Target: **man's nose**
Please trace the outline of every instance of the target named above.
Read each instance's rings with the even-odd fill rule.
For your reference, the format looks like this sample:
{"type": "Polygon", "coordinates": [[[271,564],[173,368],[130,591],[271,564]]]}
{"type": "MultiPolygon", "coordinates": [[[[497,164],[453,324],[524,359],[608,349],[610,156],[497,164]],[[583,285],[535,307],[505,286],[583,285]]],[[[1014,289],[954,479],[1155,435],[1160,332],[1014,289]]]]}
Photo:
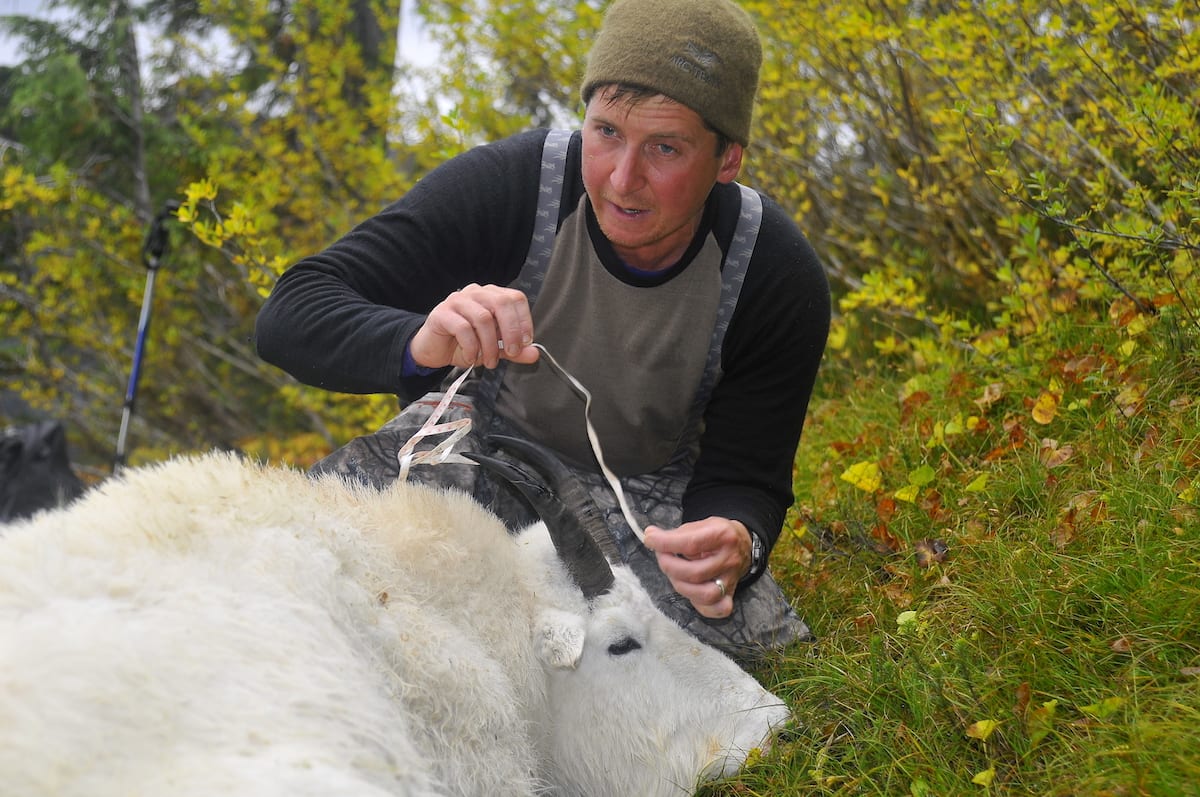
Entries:
{"type": "Polygon", "coordinates": [[[619,192],[625,194],[631,193],[641,186],[642,175],[642,166],[640,154],[635,148],[628,148],[620,152],[616,158],[610,178],[613,187],[619,192]]]}

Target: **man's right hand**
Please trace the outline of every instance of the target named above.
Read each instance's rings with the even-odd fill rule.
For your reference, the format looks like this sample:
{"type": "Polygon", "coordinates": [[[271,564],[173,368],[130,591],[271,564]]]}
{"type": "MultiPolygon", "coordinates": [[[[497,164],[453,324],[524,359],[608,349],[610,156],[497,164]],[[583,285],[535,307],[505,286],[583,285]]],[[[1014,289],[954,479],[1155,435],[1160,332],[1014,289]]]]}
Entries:
{"type": "Polygon", "coordinates": [[[440,368],[449,365],[460,367],[480,365],[490,369],[496,367],[502,359],[528,364],[538,360],[539,351],[530,345],[533,341],[533,322],[527,298],[521,291],[494,285],[470,284],[450,295],[430,312],[422,326],[410,341],[409,352],[416,364],[428,368],[440,368]]]}

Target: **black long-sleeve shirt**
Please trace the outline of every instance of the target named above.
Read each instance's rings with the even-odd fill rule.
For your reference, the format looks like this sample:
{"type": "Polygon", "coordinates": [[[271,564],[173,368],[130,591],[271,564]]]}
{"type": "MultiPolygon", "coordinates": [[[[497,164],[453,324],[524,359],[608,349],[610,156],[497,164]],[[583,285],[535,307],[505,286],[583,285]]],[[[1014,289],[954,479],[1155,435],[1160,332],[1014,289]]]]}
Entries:
{"type": "MultiPolygon", "coordinates": [[[[394,393],[409,401],[437,387],[446,373],[401,377],[405,347],[436,303],[468,283],[509,285],[522,269],[533,231],[545,131],[539,129],[473,149],[436,168],[401,198],[324,250],[298,262],[281,277],[256,320],[258,354],[306,384],[349,393],[394,393]]],[[[792,463],[828,332],[831,297],[820,261],[795,224],[777,204],[764,197],[762,226],[722,351],[722,376],[705,411],[699,458],[683,499],[683,522],[714,516],[738,518],[772,547],[779,534],[784,514],[792,502],[792,463]]],[[[724,252],[729,247],[740,203],[737,186],[718,184],[711,194],[698,237],[712,233],[724,252]]],[[[577,209],[583,192],[580,136],[574,135],[568,152],[560,213],[564,217],[577,209]]],[[[596,230],[592,240],[602,263],[620,266],[610,245],[596,230]]]]}

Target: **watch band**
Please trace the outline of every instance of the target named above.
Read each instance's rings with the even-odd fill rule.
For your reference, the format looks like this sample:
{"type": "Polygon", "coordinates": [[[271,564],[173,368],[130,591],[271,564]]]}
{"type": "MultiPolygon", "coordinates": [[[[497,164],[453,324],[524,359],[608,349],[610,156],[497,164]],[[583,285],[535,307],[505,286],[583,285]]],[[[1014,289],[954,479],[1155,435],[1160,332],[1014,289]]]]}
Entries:
{"type": "Polygon", "coordinates": [[[765,546],[761,537],[752,530],[747,529],[752,541],[751,554],[751,563],[749,571],[743,576],[739,583],[743,583],[758,577],[765,571],[767,558],[766,553],[765,546]]]}

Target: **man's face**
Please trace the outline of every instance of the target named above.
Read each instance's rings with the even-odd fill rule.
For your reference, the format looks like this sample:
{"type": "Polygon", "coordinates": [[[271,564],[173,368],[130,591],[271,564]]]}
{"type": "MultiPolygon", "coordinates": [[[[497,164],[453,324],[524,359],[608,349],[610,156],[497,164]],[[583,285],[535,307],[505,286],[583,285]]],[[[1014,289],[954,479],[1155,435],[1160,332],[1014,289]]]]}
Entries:
{"type": "Polygon", "coordinates": [[[612,86],[598,90],[588,102],[583,129],[583,180],[601,229],[626,264],[645,270],[665,269],[676,263],[686,250],[697,229],[707,197],[716,182],[732,182],[741,167],[742,146],[735,143],[719,156],[715,154],[718,138],[692,109],[660,95],[633,104],[622,99],[610,104],[612,86]]]}

